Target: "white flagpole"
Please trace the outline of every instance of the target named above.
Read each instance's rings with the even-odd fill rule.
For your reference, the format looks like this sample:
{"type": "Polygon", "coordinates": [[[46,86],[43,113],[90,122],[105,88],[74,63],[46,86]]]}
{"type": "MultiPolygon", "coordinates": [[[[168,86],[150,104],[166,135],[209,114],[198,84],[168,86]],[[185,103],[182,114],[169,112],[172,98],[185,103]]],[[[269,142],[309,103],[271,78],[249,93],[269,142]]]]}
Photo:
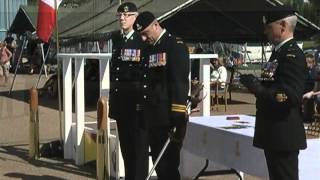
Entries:
{"type": "Polygon", "coordinates": [[[17,72],[17,70],[19,67],[21,60],[24,48],[28,42],[26,35],[23,39],[23,43],[22,44],[20,53],[18,58],[17,61],[16,65],[13,79],[11,85],[8,95],[9,94],[10,96],[13,89],[14,83],[16,78],[17,72]]]}
{"type": "MultiPolygon", "coordinates": [[[[42,58],[43,60],[43,66],[46,78],[48,77],[47,71],[46,64],[45,64],[47,56],[45,56],[44,52],[43,43],[41,43],[42,58]]],[[[47,49],[47,54],[49,50],[50,49],[47,49]]]]}
{"type": "Polygon", "coordinates": [[[36,83],[35,88],[38,89],[38,87],[41,77],[43,68],[45,69],[45,73],[46,77],[48,77],[47,74],[45,66],[46,56],[44,54],[43,43],[40,43],[41,51],[41,57],[43,62],[41,68],[39,72],[38,78],[36,83]]]}
{"type": "MultiPolygon", "coordinates": [[[[60,76],[61,76],[60,72],[61,68],[60,63],[57,58],[57,72],[58,88],[58,92],[59,112],[60,136],[60,142],[63,148],[64,144],[63,132],[64,128],[63,125],[62,112],[61,95],[61,87],[60,76]]],[[[59,44],[58,27],[58,13],[57,8],[58,10],[57,4],[57,0],[54,0],[55,11],[56,17],[55,27],[56,37],[56,47],[57,55],[59,52],[59,44]]]]}

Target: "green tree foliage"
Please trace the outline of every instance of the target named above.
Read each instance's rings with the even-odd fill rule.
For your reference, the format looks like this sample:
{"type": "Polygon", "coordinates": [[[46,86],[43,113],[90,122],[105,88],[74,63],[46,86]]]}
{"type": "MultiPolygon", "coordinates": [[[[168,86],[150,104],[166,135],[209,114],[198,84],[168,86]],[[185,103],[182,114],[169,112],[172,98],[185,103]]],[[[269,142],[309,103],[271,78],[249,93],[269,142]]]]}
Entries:
{"type": "Polygon", "coordinates": [[[304,0],[281,0],[284,4],[288,4],[292,6],[296,9],[297,9],[299,13],[312,22],[318,25],[320,25],[320,1],[318,0],[309,0],[309,3],[304,2],[304,0]]]}
{"type": "Polygon", "coordinates": [[[318,7],[320,7],[320,1],[318,0],[309,0],[311,3],[318,7]]]}
{"type": "MultiPolygon", "coordinates": [[[[292,6],[296,9],[298,10],[298,12],[313,23],[319,26],[320,26],[320,0],[309,0],[309,2],[304,2],[304,0],[281,0],[284,4],[288,4],[292,6]]],[[[318,46],[320,46],[320,34],[318,35],[317,35],[313,38],[318,46]]]]}
{"type": "MultiPolygon", "coordinates": [[[[316,22],[319,27],[320,25],[320,0],[310,0],[310,2],[314,5],[316,13],[315,12],[315,16],[316,20],[319,20],[316,22]]],[[[320,33],[319,35],[315,37],[315,41],[316,41],[319,48],[320,48],[320,33]]]]}

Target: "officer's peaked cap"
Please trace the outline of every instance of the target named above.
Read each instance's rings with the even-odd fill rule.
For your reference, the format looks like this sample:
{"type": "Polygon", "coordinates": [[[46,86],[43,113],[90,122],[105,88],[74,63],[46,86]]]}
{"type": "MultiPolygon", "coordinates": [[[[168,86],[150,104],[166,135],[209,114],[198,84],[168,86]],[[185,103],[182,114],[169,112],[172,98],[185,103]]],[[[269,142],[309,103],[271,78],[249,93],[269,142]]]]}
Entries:
{"type": "Polygon", "coordinates": [[[126,2],[122,4],[118,7],[117,12],[123,13],[124,12],[137,12],[137,8],[135,4],[131,2],[126,2]]]}
{"type": "Polygon", "coordinates": [[[140,13],[136,19],[134,24],[133,26],[134,30],[141,32],[142,31],[146,28],[155,20],[156,20],[155,16],[150,12],[149,11],[145,11],[141,13],[140,13]]]}
{"type": "Polygon", "coordinates": [[[295,11],[296,12],[292,7],[285,5],[281,5],[283,6],[277,6],[273,7],[271,11],[267,12],[263,17],[263,22],[264,24],[268,24],[285,18],[291,16],[295,15],[295,11]]]}

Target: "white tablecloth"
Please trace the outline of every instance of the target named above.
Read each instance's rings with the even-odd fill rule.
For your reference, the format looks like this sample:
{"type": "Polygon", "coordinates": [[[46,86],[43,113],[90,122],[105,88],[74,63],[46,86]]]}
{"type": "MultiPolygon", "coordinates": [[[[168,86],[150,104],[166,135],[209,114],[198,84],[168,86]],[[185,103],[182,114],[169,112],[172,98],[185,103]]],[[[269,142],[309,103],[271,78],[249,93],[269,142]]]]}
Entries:
{"type": "MultiPolygon", "coordinates": [[[[267,168],[264,156],[263,150],[253,147],[252,142],[253,138],[255,117],[243,115],[232,115],[232,117],[239,117],[239,120],[227,120],[226,118],[231,116],[213,116],[191,117],[188,125],[186,137],[184,144],[183,150],[225,166],[238,170],[251,175],[267,179],[268,175],[267,168]],[[243,128],[239,128],[239,126],[246,126],[243,128]],[[233,126],[234,128],[229,128],[233,126]]],[[[300,180],[308,180],[313,179],[316,177],[320,177],[320,139],[311,139],[307,141],[308,147],[306,150],[300,151],[299,162],[299,172],[300,180]]]]}

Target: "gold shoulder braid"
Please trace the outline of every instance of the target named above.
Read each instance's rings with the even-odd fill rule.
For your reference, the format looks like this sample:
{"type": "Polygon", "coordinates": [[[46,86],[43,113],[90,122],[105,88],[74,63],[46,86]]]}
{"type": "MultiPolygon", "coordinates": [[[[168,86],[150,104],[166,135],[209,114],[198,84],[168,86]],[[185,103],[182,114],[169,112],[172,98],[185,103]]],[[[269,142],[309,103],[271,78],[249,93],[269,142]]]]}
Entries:
{"type": "Polygon", "coordinates": [[[313,122],[309,125],[307,127],[306,131],[307,139],[320,138],[320,114],[315,114],[314,117],[315,121],[313,122]]]}

